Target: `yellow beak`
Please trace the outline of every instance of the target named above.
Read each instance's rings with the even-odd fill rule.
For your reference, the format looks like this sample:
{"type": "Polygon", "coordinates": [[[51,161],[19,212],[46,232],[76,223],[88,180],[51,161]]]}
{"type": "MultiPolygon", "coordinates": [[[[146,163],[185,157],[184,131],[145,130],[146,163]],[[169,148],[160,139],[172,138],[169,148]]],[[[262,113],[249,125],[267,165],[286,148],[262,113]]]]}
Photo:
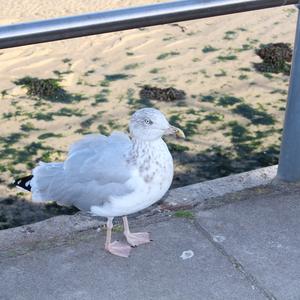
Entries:
{"type": "Polygon", "coordinates": [[[174,126],[170,126],[165,132],[166,135],[170,135],[170,134],[174,135],[179,138],[185,138],[185,136],[184,132],[180,129],[174,126]]]}

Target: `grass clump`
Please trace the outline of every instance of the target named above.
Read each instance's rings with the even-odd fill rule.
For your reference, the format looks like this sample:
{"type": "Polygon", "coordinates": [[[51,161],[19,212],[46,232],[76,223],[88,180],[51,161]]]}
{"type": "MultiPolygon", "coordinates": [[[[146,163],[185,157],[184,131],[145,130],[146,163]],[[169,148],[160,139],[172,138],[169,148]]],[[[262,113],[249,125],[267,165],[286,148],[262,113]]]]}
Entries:
{"type": "Polygon", "coordinates": [[[150,70],[149,73],[154,74],[155,74],[159,73],[160,70],[162,70],[162,68],[154,68],[150,70]]]}
{"type": "Polygon", "coordinates": [[[248,104],[244,103],[240,103],[233,109],[232,110],[233,112],[242,116],[248,119],[253,123],[251,124],[262,125],[272,125],[275,123],[275,119],[269,114],[264,111],[260,110],[254,108],[248,104]]]}
{"type": "Polygon", "coordinates": [[[169,58],[173,56],[176,56],[180,54],[180,53],[176,51],[173,51],[169,52],[160,54],[157,58],[159,60],[169,58]]]}
{"type": "Polygon", "coordinates": [[[108,96],[110,92],[110,90],[108,89],[102,89],[99,94],[95,95],[95,103],[92,105],[98,105],[96,104],[100,103],[108,102],[108,96]]]}
{"type": "Polygon", "coordinates": [[[229,61],[238,59],[237,58],[237,56],[232,54],[225,56],[219,56],[217,57],[219,60],[224,62],[225,61],[229,61]]]}
{"type": "Polygon", "coordinates": [[[239,68],[238,70],[246,72],[251,72],[251,69],[249,68],[241,67],[243,68],[239,68]]]}
{"type": "Polygon", "coordinates": [[[189,147],[178,144],[171,143],[167,143],[168,147],[171,153],[172,152],[180,152],[178,153],[184,152],[189,150],[189,147]]]}
{"type": "Polygon", "coordinates": [[[35,130],[39,130],[37,129],[36,129],[32,123],[30,122],[28,122],[20,125],[22,126],[20,127],[22,131],[29,132],[35,130]]]}
{"type": "Polygon", "coordinates": [[[212,52],[219,50],[218,48],[215,48],[210,45],[206,45],[208,46],[205,46],[202,50],[203,53],[207,53],[212,52]]]}
{"type": "Polygon", "coordinates": [[[58,116],[65,116],[69,117],[74,116],[80,117],[84,115],[82,110],[78,109],[72,109],[65,107],[62,108],[57,111],[58,112],[53,113],[53,115],[58,116]]]}
{"type": "Polygon", "coordinates": [[[220,97],[218,101],[218,105],[225,107],[231,106],[236,104],[242,102],[242,100],[238,98],[237,97],[224,95],[225,96],[220,97]]]}
{"type": "Polygon", "coordinates": [[[213,75],[216,77],[223,77],[227,75],[226,71],[222,69],[220,69],[220,73],[217,73],[213,75]]]}
{"type": "Polygon", "coordinates": [[[239,80],[245,80],[249,78],[248,75],[244,74],[242,74],[239,76],[239,80]]]}
{"type": "Polygon", "coordinates": [[[194,213],[190,211],[186,210],[179,210],[175,212],[174,215],[175,217],[180,218],[193,219],[194,217],[194,213]]]}
{"type": "Polygon", "coordinates": [[[54,137],[59,138],[64,136],[61,134],[57,134],[49,132],[47,133],[45,133],[38,136],[38,139],[43,140],[54,137]]]}
{"type": "Polygon", "coordinates": [[[106,136],[108,136],[110,132],[109,131],[107,127],[105,125],[101,124],[97,126],[97,128],[100,134],[102,134],[106,136]]]}
{"type": "Polygon", "coordinates": [[[179,90],[171,87],[163,89],[146,85],[140,90],[140,97],[143,99],[149,99],[162,101],[169,102],[177,100],[181,100],[185,99],[186,95],[186,94],[183,90],[179,90]]]}
{"type": "Polygon", "coordinates": [[[2,90],[1,93],[2,98],[3,98],[8,95],[8,94],[7,90],[2,90]]]}
{"type": "Polygon", "coordinates": [[[132,70],[137,68],[142,64],[138,63],[131,63],[133,64],[129,64],[124,67],[125,70],[132,70]]]}
{"type": "Polygon", "coordinates": [[[204,121],[208,121],[212,123],[213,124],[217,123],[218,122],[223,120],[224,119],[224,115],[216,112],[212,112],[208,114],[204,117],[204,121]]]}
{"type": "Polygon", "coordinates": [[[74,95],[69,93],[61,87],[58,79],[49,78],[47,79],[41,79],[33,77],[27,76],[22,78],[15,81],[14,83],[21,86],[27,88],[27,95],[53,102],[71,103],[75,101],[79,101],[84,98],[80,95],[74,95]]]}
{"type": "Polygon", "coordinates": [[[133,77],[133,75],[129,75],[121,73],[116,73],[118,74],[105,75],[105,80],[110,81],[114,81],[127,79],[133,77]]]}
{"type": "Polygon", "coordinates": [[[282,73],[289,76],[291,67],[290,63],[292,59],[292,55],[293,51],[289,43],[271,43],[269,44],[263,44],[256,50],[256,54],[264,61],[262,63],[258,63],[254,64],[255,69],[260,72],[278,73],[282,73]]]}
{"type": "Polygon", "coordinates": [[[215,100],[216,99],[215,96],[211,95],[202,95],[200,98],[202,102],[206,102],[213,103],[215,100]]]}
{"type": "Polygon", "coordinates": [[[226,33],[225,31],[225,36],[222,38],[225,40],[234,40],[237,36],[237,32],[233,31],[227,31],[226,33]]]}

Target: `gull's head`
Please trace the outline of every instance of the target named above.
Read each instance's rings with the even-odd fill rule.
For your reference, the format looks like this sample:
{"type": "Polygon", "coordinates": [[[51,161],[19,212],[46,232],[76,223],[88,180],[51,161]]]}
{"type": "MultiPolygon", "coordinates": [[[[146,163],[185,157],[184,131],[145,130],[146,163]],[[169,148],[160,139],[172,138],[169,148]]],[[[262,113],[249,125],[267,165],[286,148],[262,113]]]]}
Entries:
{"type": "Polygon", "coordinates": [[[132,115],[131,120],[129,126],[130,134],[133,138],[143,140],[150,141],[155,140],[160,138],[164,135],[168,135],[173,134],[179,137],[184,137],[184,134],[182,130],[171,125],[169,123],[164,115],[159,110],[152,108],[144,108],[139,110],[138,110],[132,115]]]}

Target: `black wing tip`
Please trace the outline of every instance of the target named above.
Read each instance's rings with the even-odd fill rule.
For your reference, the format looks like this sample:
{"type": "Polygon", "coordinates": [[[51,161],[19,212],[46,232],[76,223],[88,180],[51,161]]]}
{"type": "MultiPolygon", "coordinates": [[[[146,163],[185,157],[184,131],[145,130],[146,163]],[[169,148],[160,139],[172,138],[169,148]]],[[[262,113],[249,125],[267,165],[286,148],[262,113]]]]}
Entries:
{"type": "Polygon", "coordinates": [[[33,177],[33,175],[29,175],[29,176],[24,177],[16,179],[15,178],[14,185],[18,187],[19,187],[28,191],[31,191],[31,188],[30,181],[33,177]]]}

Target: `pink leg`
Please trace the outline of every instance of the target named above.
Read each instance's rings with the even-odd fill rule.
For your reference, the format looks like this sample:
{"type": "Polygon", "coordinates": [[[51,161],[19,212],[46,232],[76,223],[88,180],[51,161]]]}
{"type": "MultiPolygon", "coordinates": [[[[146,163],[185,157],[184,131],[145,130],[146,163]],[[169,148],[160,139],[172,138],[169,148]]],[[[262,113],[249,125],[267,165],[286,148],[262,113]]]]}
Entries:
{"type": "Polygon", "coordinates": [[[124,234],[126,238],[128,243],[133,246],[136,246],[150,242],[149,233],[147,232],[145,232],[131,233],[129,229],[128,221],[126,215],[124,218],[123,216],[124,230],[124,234]]]}
{"type": "Polygon", "coordinates": [[[113,226],[112,220],[114,219],[112,218],[108,218],[107,223],[107,232],[105,245],[105,249],[112,254],[123,257],[128,257],[130,253],[131,249],[131,247],[123,243],[121,243],[117,241],[115,241],[111,243],[111,234],[113,226]]]}

